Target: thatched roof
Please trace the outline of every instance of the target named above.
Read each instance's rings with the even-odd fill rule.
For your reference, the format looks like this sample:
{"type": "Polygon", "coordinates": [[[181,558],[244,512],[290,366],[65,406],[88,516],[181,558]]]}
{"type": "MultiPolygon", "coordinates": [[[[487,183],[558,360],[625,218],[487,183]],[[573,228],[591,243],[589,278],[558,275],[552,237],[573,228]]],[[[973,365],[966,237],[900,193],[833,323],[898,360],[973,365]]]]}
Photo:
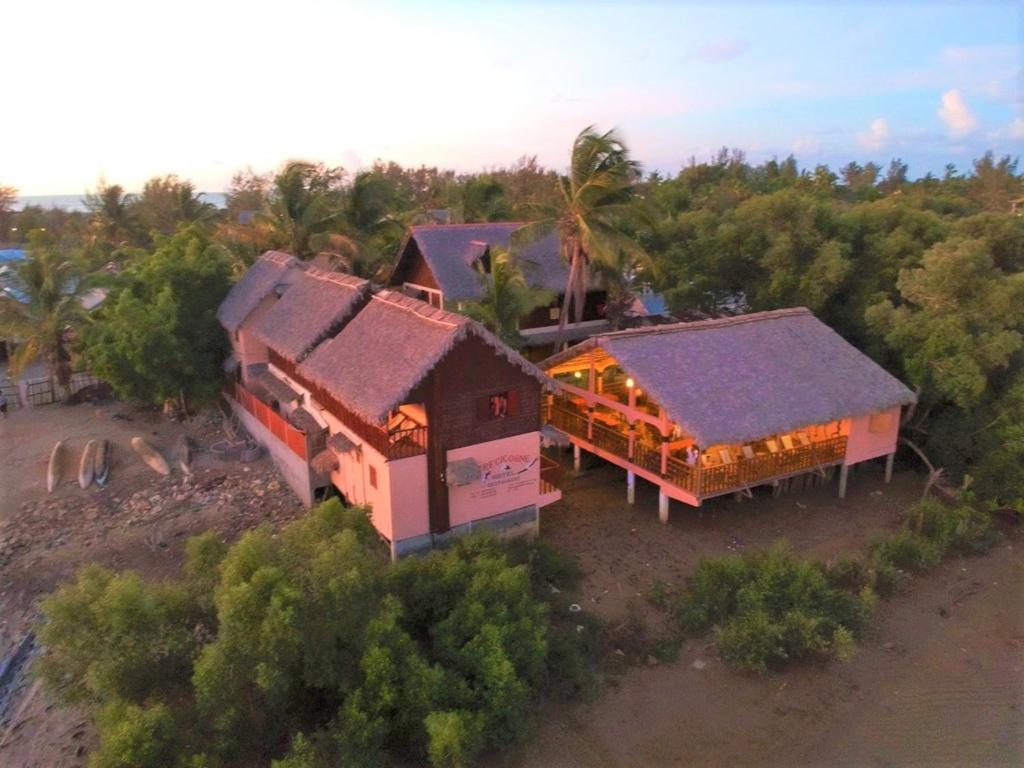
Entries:
{"type": "Polygon", "coordinates": [[[323,449],[314,456],[310,461],[310,465],[314,472],[320,475],[326,475],[338,469],[340,465],[339,459],[336,453],[327,449],[323,449]]]}
{"type": "Polygon", "coordinates": [[[299,374],[326,390],[346,407],[370,423],[382,423],[390,411],[402,404],[410,393],[457,343],[471,335],[478,337],[513,364],[543,383],[548,379],[537,367],[527,361],[479,324],[464,316],[438,309],[395,291],[385,290],[372,296],[368,304],[333,338],[319,345],[298,367],[299,374]]]}
{"type": "MultiPolygon", "coordinates": [[[[484,223],[441,225],[424,225],[411,227],[401,249],[394,273],[399,274],[417,248],[432,272],[447,301],[477,300],[483,297],[480,275],[474,265],[486,252],[489,246],[496,245],[509,248],[513,232],[523,226],[523,222],[492,222],[484,223]]],[[[560,292],[564,290],[568,274],[557,235],[551,235],[525,247],[520,256],[522,268],[527,281],[534,287],[560,292]]]]}
{"type": "Polygon", "coordinates": [[[914,402],[915,394],[803,307],[728,318],[657,326],[595,336],[540,363],[545,371],[586,352],[603,350],[664,408],[672,420],[704,446],[753,440],[804,426],[868,414],[914,402]]]}
{"type": "Polygon", "coordinates": [[[297,362],[303,359],[313,347],[337,329],[366,299],[370,290],[370,282],[354,276],[308,267],[283,294],[270,310],[259,319],[252,329],[256,338],[286,358],[297,362]]]}
{"type": "Polygon", "coordinates": [[[219,307],[217,316],[223,326],[230,332],[234,333],[257,306],[276,286],[284,277],[290,268],[298,266],[299,262],[293,257],[283,252],[269,251],[262,256],[235,284],[219,307]]]}

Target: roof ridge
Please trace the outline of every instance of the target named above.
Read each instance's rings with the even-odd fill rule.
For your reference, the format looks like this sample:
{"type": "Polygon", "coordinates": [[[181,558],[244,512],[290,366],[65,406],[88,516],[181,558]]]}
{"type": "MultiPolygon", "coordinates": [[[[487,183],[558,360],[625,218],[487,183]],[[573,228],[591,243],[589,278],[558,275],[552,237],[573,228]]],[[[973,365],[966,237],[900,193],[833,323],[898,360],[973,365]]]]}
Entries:
{"type": "Polygon", "coordinates": [[[509,220],[511,221],[488,222],[472,222],[439,224],[422,224],[410,225],[410,230],[425,229],[447,229],[470,228],[483,227],[506,226],[512,225],[523,226],[532,222],[517,220],[509,220]]]}
{"type": "Polygon", "coordinates": [[[289,264],[289,262],[298,260],[293,255],[286,252],[275,250],[270,250],[263,253],[260,260],[262,260],[278,264],[283,266],[289,264]]]}
{"type": "Polygon", "coordinates": [[[383,290],[373,294],[373,299],[379,299],[385,303],[428,321],[453,328],[458,328],[465,325],[469,322],[469,318],[446,310],[440,309],[420,300],[392,290],[383,290]],[[432,310],[434,314],[424,314],[427,309],[432,310]]]}
{"type": "Polygon", "coordinates": [[[808,315],[812,317],[816,317],[807,307],[791,307],[786,308],[726,317],[694,321],[686,321],[668,324],[628,329],[600,334],[592,338],[598,339],[665,334],[727,327],[786,317],[808,315]]]}
{"type": "Polygon", "coordinates": [[[328,271],[311,265],[305,270],[305,274],[310,277],[325,282],[331,282],[346,287],[357,289],[369,284],[369,281],[356,276],[334,271],[328,271]]]}

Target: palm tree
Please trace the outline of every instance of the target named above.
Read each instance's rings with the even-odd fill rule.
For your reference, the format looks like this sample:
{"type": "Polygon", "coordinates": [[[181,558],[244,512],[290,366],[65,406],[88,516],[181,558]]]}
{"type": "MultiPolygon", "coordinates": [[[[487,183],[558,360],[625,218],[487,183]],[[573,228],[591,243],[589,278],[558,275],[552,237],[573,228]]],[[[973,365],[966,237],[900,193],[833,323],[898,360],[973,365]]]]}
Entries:
{"type": "Polygon", "coordinates": [[[334,230],[342,217],[342,204],[340,186],[342,170],[302,161],[289,161],[275,177],[267,207],[259,216],[273,228],[280,243],[298,258],[306,258],[312,255],[310,236],[334,230]]]}
{"type": "Polygon", "coordinates": [[[550,304],[554,297],[553,292],[533,287],[529,285],[517,260],[511,253],[497,246],[489,248],[489,260],[483,259],[477,262],[484,289],[484,296],[480,301],[463,305],[463,312],[484,325],[510,346],[519,347],[523,340],[519,330],[520,319],[538,308],[550,304]]]}
{"type": "Polygon", "coordinates": [[[102,240],[112,249],[125,245],[131,238],[137,227],[134,209],[135,197],[126,193],[120,185],[109,185],[101,178],[95,192],[85,194],[84,203],[90,212],[93,224],[102,240]]]}
{"type": "Polygon", "coordinates": [[[17,269],[9,286],[0,296],[0,336],[15,341],[17,345],[10,358],[10,374],[17,378],[35,360],[42,359],[61,390],[68,393],[71,375],[70,334],[85,314],[80,300],[85,287],[76,265],[57,250],[35,239],[30,244],[27,257],[17,269]]]}
{"type": "Polygon", "coordinates": [[[632,222],[653,224],[653,216],[644,201],[637,196],[636,183],[640,175],[639,165],[631,159],[627,147],[615,132],[598,133],[593,126],[588,126],[576,137],[572,149],[569,175],[559,177],[558,185],[562,200],[556,209],[541,210],[542,218],[517,230],[513,237],[514,251],[518,250],[554,232],[559,234],[563,256],[569,267],[560,320],[556,348],[560,347],[570,310],[574,313],[576,323],[582,320],[591,262],[614,266],[625,254],[633,263],[650,264],[650,258],[644,249],[623,230],[623,226],[632,222]]]}

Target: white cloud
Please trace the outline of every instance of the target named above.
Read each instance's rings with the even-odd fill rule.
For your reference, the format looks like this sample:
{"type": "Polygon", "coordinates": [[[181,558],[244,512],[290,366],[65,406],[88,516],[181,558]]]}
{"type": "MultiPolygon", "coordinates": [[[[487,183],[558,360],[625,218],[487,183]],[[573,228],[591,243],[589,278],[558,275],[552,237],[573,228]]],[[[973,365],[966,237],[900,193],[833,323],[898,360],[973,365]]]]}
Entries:
{"type": "Polygon", "coordinates": [[[1011,125],[1011,136],[1014,138],[1024,139],[1024,117],[1017,117],[1011,125]]]}
{"type": "Polygon", "coordinates": [[[940,118],[947,126],[951,135],[955,137],[966,136],[978,127],[978,120],[964,100],[959,90],[953,89],[944,93],[941,99],[941,103],[937,113],[940,118]]]}
{"type": "Polygon", "coordinates": [[[876,151],[883,149],[888,145],[890,134],[890,130],[887,121],[883,118],[877,118],[871,122],[867,131],[858,134],[858,140],[865,149],[876,151]]]}

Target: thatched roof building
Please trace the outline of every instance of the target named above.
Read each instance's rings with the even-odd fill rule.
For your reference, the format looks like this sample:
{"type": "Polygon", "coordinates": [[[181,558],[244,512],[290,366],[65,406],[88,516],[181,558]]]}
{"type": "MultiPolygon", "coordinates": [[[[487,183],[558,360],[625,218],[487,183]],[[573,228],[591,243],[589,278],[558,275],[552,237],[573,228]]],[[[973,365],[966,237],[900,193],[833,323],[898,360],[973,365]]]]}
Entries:
{"type": "MultiPolygon", "coordinates": [[[[524,222],[492,222],[488,223],[429,225],[411,227],[400,249],[394,272],[398,280],[418,251],[428,265],[447,301],[479,300],[483,294],[480,276],[475,265],[486,253],[490,245],[510,248],[512,233],[523,226],[524,222]]],[[[567,266],[561,254],[560,244],[557,235],[551,235],[525,247],[521,254],[521,265],[527,281],[534,287],[559,292],[564,291],[568,274],[567,266]]]]}
{"type": "Polygon", "coordinates": [[[298,367],[299,374],[325,390],[352,411],[371,424],[383,421],[391,410],[399,406],[456,344],[471,335],[478,337],[517,367],[542,382],[548,381],[544,374],[479,324],[464,316],[439,309],[394,291],[385,290],[373,295],[369,302],[334,338],[319,345],[298,367]]]}
{"type": "Polygon", "coordinates": [[[804,308],[794,308],[729,318],[666,325],[598,335],[545,360],[540,366],[547,370],[589,352],[606,353],[665,409],[667,415],[702,446],[744,442],[814,424],[873,413],[915,402],[914,393],[804,308]]]}
{"type": "Polygon", "coordinates": [[[293,256],[282,252],[271,251],[264,254],[239,280],[232,288],[218,310],[218,318],[223,326],[230,332],[235,332],[263,299],[271,293],[291,268],[300,264],[293,256]]]}
{"type": "Polygon", "coordinates": [[[307,267],[268,312],[260,318],[253,328],[253,335],[268,347],[289,360],[300,361],[321,341],[336,331],[346,319],[354,315],[369,298],[370,282],[354,276],[307,267]]]}

